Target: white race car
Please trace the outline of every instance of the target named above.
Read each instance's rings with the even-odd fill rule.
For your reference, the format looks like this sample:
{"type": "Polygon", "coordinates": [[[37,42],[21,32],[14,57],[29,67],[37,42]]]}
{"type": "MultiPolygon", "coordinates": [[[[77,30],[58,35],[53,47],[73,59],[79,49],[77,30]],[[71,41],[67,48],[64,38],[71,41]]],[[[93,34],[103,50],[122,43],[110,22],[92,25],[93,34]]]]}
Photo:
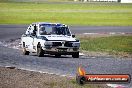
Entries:
{"type": "Polygon", "coordinates": [[[44,55],[45,54],[49,54],[57,56],[55,57],[60,57],[62,55],[72,55],[73,58],[79,58],[79,53],[80,41],[75,38],[75,35],[72,35],[70,31],[68,26],[64,24],[56,23],[36,22],[38,23],[32,23],[28,28],[25,33],[25,34],[22,35],[21,40],[21,45],[23,50],[23,54],[25,55],[29,55],[30,52],[37,53],[38,56],[40,57],[44,55]]]}

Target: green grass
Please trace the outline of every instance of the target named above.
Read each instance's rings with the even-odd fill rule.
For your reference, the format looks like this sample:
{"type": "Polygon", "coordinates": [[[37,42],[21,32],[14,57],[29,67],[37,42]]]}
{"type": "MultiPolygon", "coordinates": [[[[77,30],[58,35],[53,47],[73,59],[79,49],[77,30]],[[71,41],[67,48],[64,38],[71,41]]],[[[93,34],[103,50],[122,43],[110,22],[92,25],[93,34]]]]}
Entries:
{"type": "Polygon", "coordinates": [[[42,21],[49,22],[58,22],[67,24],[72,25],[81,25],[100,26],[132,26],[132,4],[111,3],[71,3],[72,4],[66,3],[60,3],[56,4],[50,3],[36,3],[30,2],[26,3],[22,2],[23,3],[17,2],[0,2],[0,24],[29,24],[33,22],[38,22],[42,21]]]}
{"type": "Polygon", "coordinates": [[[132,36],[112,36],[108,37],[104,37],[92,38],[80,38],[81,42],[81,48],[82,50],[91,51],[99,51],[113,53],[125,52],[131,54],[132,54],[132,36]]]}
{"type": "Polygon", "coordinates": [[[67,2],[72,1],[73,2],[75,0],[0,0],[0,2],[67,2]]]}

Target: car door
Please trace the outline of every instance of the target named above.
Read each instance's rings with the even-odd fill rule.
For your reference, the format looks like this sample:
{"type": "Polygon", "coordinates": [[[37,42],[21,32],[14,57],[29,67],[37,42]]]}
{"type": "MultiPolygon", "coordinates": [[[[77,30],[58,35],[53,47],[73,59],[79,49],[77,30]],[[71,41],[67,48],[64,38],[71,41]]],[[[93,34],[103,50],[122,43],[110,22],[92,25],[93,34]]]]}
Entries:
{"type": "Polygon", "coordinates": [[[30,27],[29,34],[27,35],[25,45],[26,43],[26,48],[30,51],[34,50],[33,49],[33,44],[34,36],[36,35],[33,34],[34,26],[32,24],[30,27]]]}
{"type": "Polygon", "coordinates": [[[32,27],[33,30],[30,37],[28,38],[30,38],[29,45],[30,45],[29,48],[33,53],[34,51],[35,53],[36,49],[34,42],[35,38],[36,40],[37,32],[37,28],[36,24],[33,24],[32,27]]]}
{"type": "Polygon", "coordinates": [[[33,34],[32,39],[33,37],[32,48],[35,53],[37,51],[36,48],[37,43],[36,45],[37,41],[37,37],[38,27],[35,23],[33,26],[34,30],[34,36],[33,34]]]}

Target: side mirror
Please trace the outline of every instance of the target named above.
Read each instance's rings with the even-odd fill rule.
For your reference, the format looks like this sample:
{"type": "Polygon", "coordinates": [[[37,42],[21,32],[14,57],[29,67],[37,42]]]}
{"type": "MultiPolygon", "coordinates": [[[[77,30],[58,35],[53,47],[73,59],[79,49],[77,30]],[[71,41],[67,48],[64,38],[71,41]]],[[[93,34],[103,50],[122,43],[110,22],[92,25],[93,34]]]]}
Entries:
{"type": "Polygon", "coordinates": [[[76,35],[72,35],[73,39],[75,36],[76,35]]]}

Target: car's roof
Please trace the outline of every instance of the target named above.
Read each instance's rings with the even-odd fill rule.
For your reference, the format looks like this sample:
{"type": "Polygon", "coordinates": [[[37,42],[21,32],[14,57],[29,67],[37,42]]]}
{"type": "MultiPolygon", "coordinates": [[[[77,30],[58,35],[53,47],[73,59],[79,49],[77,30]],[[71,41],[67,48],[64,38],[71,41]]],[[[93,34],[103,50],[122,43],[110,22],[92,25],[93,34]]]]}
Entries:
{"type": "Polygon", "coordinates": [[[37,24],[45,26],[54,26],[61,27],[59,26],[63,27],[61,26],[66,27],[67,27],[67,25],[59,23],[55,23],[43,22],[38,22],[34,23],[31,24],[37,24]]]}

